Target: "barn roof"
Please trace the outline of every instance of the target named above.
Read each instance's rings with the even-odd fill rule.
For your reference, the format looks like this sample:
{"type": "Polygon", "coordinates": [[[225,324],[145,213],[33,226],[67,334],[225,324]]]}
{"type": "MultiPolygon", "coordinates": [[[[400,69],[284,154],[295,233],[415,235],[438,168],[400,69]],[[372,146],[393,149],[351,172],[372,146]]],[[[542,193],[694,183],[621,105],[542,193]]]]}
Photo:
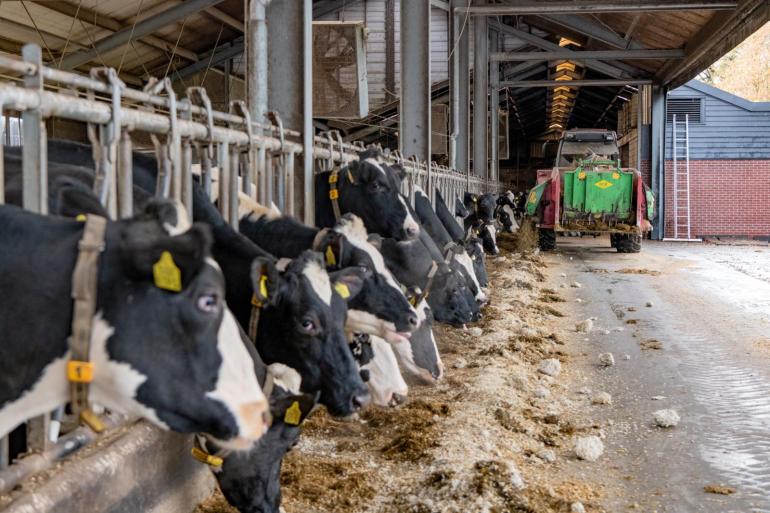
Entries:
{"type": "Polygon", "coordinates": [[[698,80],[691,80],[685,84],[684,88],[679,88],[671,93],[676,94],[686,94],[685,87],[713,97],[746,110],[754,112],[770,112],[770,102],[754,102],[728,92],[698,80]]]}

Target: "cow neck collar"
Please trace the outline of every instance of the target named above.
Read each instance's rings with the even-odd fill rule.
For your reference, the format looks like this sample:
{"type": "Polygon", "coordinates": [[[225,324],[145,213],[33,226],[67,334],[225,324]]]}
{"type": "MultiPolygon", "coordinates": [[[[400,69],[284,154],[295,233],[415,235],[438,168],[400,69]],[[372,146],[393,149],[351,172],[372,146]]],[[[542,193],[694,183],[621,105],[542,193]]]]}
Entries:
{"type": "Polygon", "coordinates": [[[433,261],[431,266],[427,275],[427,279],[426,284],[423,290],[413,295],[409,299],[409,301],[415,309],[422,301],[427,299],[430,293],[431,288],[436,274],[438,269],[438,265],[436,261],[433,261]]]}
{"type": "MultiPolygon", "coordinates": [[[[331,201],[334,214],[335,220],[339,221],[341,214],[339,203],[339,197],[340,189],[338,189],[340,169],[335,167],[330,173],[328,181],[329,185],[329,197],[331,201]]],[[[351,171],[348,166],[346,169],[346,175],[351,185],[355,185],[356,183],[351,171]]]]}
{"type": "Polygon", "coordinates": [[[72,277],[72,293],[73,303],[72,334],[68,340],[70,356],[67,366],[67,377],[70,384],[71,411],[85,424],[95,432],[100,433],[105,429],[103,422],[91,409],[89,401],[89,386],[93,379],[94,364],[90,360],[91,333],[97,305],[98,273],[99,258],[105,247],[104,239],[107,221],[104,217],[87,214],[82,237],[78,244],[78,256],[72,277]]]}

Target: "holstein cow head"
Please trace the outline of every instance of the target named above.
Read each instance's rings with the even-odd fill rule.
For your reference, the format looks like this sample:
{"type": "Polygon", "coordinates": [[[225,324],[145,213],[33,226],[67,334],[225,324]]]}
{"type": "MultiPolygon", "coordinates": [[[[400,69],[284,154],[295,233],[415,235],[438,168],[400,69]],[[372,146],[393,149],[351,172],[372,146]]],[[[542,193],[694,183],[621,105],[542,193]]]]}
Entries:
{"type": "Polygon", "coordinates": [[[416,309],[419,316],[419,327],[412,335],[408,344],[397,344],[392,346],[397,358],[403,368],[413,377],[424,383],[432,383],[438,380],[443,376],[444,368],[437,347],[432,328],[434,319],[431,309],[426,300],[422,299],[417,305],[416,309]]]}
{"type": "MultiPolygon", "coordinates": [[[[400,165],[388,165],[378,150],[368,150],[361,153],[359,160],[350,162],[340,172],[336,183],[338,194],[338,203],[342,213],[350,212],[361,218],[368,231],[399,240],[413,240],[419,235],[419,225],[407,209],[405,201],[399,193],[399,188],[404,172],[400,165]]],[[[330,196],[329,172],[316,175],[316,221],[319,226],[331,227],[335,224],[330,196]]]]}
{"type": "MultiPolygon", "coordinates": [[[[268,404],[259,386],[250,357],[240,337],[237,324],[224,301],[224,279],[220,268],[209,256],[211,242],[208,228],[197,224],[177,236],[169,233],[172,220],[161,216],[170,209],[160,203],[143,214],[145,221],[132,220],[108,222],[99,265],[96,310],[91,329],[90,360],[94,365],[89,399],[114,410],[144,417],[159,426],[181,432],[205,432],[229,448],[246,449],[263,434],[268,424],[268,404]],[[156,276],[161,262],[175,279],[161,283],[156,276]]],[[[68,400],[67,364],[70,353],[67,341],[71,331],[72,306],[72,273],[84,224],[75,220],[35,215],[6,205],[0,208],[0,246],[4,247],[0,261],[3,269],[0,328],[7,343],[0,345],[0,358],[7,362],[24,362],[23,366],[9,366],[2,378],[6,385],[0,388],[0,436],[25,419],[50,411],[68,400]]]]}
{"type": "MultiPolygon", "coordinates": [[[[326,272],[321,255],[307,250],[297,258],[288,262],[268,305],[264,307],[260,319],[256,344],[261,357],[269,364],[280,362],[298,371],[302,378],[302,392],[321,391],[320,400],[335,417],[349,415],[369,402],[368,391],[361,379],[347,344],[344,328],[347,311],[346,300],[355,296],[361,289],[364,277],[359,269],[346,269],[331,276],[326,272]]],[[[255,290],[259,289],[262,272],[256,266],[252,274],[255,290]]]]}
{"type": "Polygon", "coordinates": [[[331,272],[350,267],[356,267],[362,270],[366,276],[361,291],[349,301],[348,318],[345,326],[348,331],[365,333],[382,337],[391,342],[403,341],[417,326],[417,315],[385,264],[377,249],[367,242],[367,232],[360,218],[350,213],[343,215],[332,229],[319,230],[305,225],[291,217],[277,216],[248,198],[242,198],[240,228],[241,233],[260,246],[280,258],[294,258],[304,250],[312,248],[324,255],[327,271],[331,272]]]}
{"type": "MultiPolygon", "coordinates": [[[[221,467],[215,470],[214,474],[221,490],[228,503],[243,513],[277,513],[280,507],[281,499],[280,476],[283,457],[296,443],[300,435],[300,425],[315,404],[314,396],[300,393],[301,378],[295,371],[281,364],[271,364],[268,369],[272,383],[272,391],[270,397],[271,410],[273,421],[268,431],[251,450],[233,453],[226,456],[221,467]]],[[[211,444],[207,444],[207,448],[213,453],[211,444]]]]}
{"type": "Polygon", "coordinates": [[[469,210],[460,198],[456,196],[455,199],[455,203],[454,216],[458,217],[463,219],[470,215],[470,211],[469,210]]]}
{"type": "MultiPolygon", "coordinates": [[[[443,262],[437,263],[438,267],[432,282],[427,299],[436,319],[457,326],[461,326],[473,320],[474,309],[478,309],[473,295],[468,288],[464,277],[458,273],[453,271],[443,262]]],[[[376,236],[370,236],[370,242],[379,247],[388,266],[401,283],[409,287],[424,288],[427,284],[429,271],[434,261],[429,251],[421,241],[398,242],[392,239],[384,239],[376,236]]]]}
{"type": "Polygon", "coordinates": [[[516,199],[514,195],[511,191],[508,191],[499,195],[497,199],[497,206],[495,212],[495,217],[502,227],[503,231],[510,233],[515,233],[519,227],[515,217],[516,199]]]}
{"type": "MultiPolygon", "coordinates": [[[[396,358],[391,345],[379,337],[361,334],[353,334],[350,338],[351,351],[359,366],[362,379],[366,382],[372,397],[373,404],[384,407],[395,406],[403,402],[408,392],[408,387],[400,372],[396,358]]],[[[406,345],[405,342],[398,345],[406,345]]]]}
{"type": "Polygon", "coordinates": [[[465,193],[463,204],[470,210],[470,217],[475,217],[474,222],[488,223],[494,221],[494,217],[497,195],[487,193],[485,194],[479,195],[472,193],[465,193]]]}
{"type": "Polygon", "coordinates": [[[346,326],[349,331],[362,332],[381,337],[392,343],[405,343],[409,335],[418,327],[418,315],[408,301],[401,287],[385,264],[383,257],[377,248],[367,240],[368,234],[360,218],[351,214],[345,214],[321,243],[320,249],[326,256],[329,265],[329,253],[340,268],[357,267],[367,274],[361,292],[348,302],[348,318],[346,326]]]}
{"type": "Polygon", "coordinates": [[[463,244],[467,253],[471,259],[476,276],[481,287],[487,287],[489,283],[488,277],[485,264],[486,258],[481,238],[471,236],[463,242],[463,244]]]}

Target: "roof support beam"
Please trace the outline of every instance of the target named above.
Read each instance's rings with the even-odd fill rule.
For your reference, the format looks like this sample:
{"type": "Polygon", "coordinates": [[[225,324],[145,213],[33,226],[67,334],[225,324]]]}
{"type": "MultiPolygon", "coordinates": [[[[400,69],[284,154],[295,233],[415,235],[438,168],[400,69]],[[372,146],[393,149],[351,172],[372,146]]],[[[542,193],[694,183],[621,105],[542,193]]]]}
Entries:
{"type": "Polygon", "coordinates": [[[206,68],[216,66],[243,53],[244,51],[244,43],[242,38],[241,38],[228,47],[219,47],[212,57],[210,52],[205,55],[201,55],[198,61],[194,63],[173,72],[173,80],[177,80],[186,78],[206,69],[206,68]]]}
{"type": "Polygon", "coordinates": [[[91,49],[74,53],[67,56],[61,61],[60,66],[62,70],[71,70],[96,58],[100,55],[122,46],[134,39],[140,39],[166,26],[202,10],[220,3],[223,0],[189,0],[141,21],[132,27],[127,27],[97,42],[91,49]]]}
{"type": "Polygon", "coordinates": [[[683,59],[686,53],[681,49],[651,49],[649,50],[620,50],[598,51],[575,51],[569,50],[534,52],[503,52],[493,53],[489,56],[491,61],[526,61],[563,60],[567,59],[579,61],[590,60],[627,59],[631,60],[662,59],[683,59]]]}
{"type": "MultiPolygon", "coordinates": [[[[561,51],[566,50],[557,44],[530,33],[490,19],[490,25],[505,33],[522,40],[528,43],[547,51],[561,51]]],[[[589,61],[585,63],[586,67],[615,78],[620,78],[631,75],[628,72],[613,65],[599,61],[589,61]]]]}
{"type": "Polygon", "coordinates": [[[602,79],[596,80],[589,79],[585,80],[549,80],[527,81],[505,81],[500,83],[501,87],[509,87],[513,88],[526,87],[545,87],[568,86],[597,87],[632,85],[647,85],[653,82],[649,79],[602,79]]]}
{"type": "Polygon", "coordinates": [[[629,39],[620,36],[606,27],[588,18],[573,14],[554,14],[538,16],[538,17],[597,40],[616,48],[621,49],[644,49],[645,47],[629,38],[629,39]]]}
{"type": "MultiPolygon", "coordinates": [[[[65,1],[46,1],[39,4],[43,7],[58,13],[95,26],[101,28],[117,32],[125,28],[123,24],[115,19],[83,6],[79,6],[65,1]]],[[[168,53],[174,52],[175,54],[192,61],[197,61],[198,58],[196,53],[185,48],[177,46],[176,49],[174,44],[152,35],[147,35],[140,40],[144,43],[168,53]]]]}
{"type": "Polygon", "coordinates": [[[695,10],[714,10],[735,9],[738,1],[732,0],[685,0],[673,1],[651,0],[617,1],[612,2],[587,0],[539,2],[540,1],[524,0],[513,6],[499,5],[463,7],[456,8],[457,14],[468,14],[478,16],[496,16],[533,14],[537,15],[547,13],[551,14],[612,13],[670,11],[695,10]]]}
{"type": "Polygon", "coordinates": [[[686,56],[682,62],[668,63],[657,73],[663,84],[672,87],[678,87],[694,76],[701,70],[715,61],[717,56],[731,49],[755,31],[770,19],[770,8],[766,0],[744,0],[739,10],[731,15],[713,16],[709,21],[685,46],[686,56]]]}

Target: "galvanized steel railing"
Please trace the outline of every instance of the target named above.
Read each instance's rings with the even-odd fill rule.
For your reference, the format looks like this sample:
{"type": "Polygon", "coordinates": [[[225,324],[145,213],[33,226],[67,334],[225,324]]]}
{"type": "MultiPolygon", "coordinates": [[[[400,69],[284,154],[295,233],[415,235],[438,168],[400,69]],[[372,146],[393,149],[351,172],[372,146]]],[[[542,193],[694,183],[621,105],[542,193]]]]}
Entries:
{"type": "MultiPolygon", "coordinates": [[[[132,216],[132,178],[133,132],[150,134],[159,160],[157,195],[182,201],[192,216],[193,167],[199,170],[204,188],[212,195],[215,177],[218,188],[218,207],[224,218],[237,228],[240,191],[266,206],[274,204],[285,214],[298,216],[303,205],[305,223],[313,224],[314,200],[311,187],[296,195],[294,185],[303,161],[296,161],[306,151],[312,151],[316,168],[302,171],[304,180],[313,180],[314,173],[355,160],[363,145],[344,143],[338,133],[330,132],[315,136],[313,148],[303,148],[300,132],[284,129],[278,113],[269,113],[270,125],[255,123],[250,118],[243,102],[232,102],[229,113],[213,110],[205,89],[188,87],[185,98],[177,98],[169,80],[153,81],[143,90],[127,88],[112,69],[95,69],[88,77],[43,66],[40,47],[26,44],[20,60],[0,55],[1,72],[21,75],[22,85],[0,81],[0,108],[5,116],[11,111],[21,112],[23,141],[23,207],[36,212],[47,214],[47,137],[45,119],[60,118],[88,123],[88,135],[93,145],[96,174],[95,191],[113,218],[132,216]]],[[[498,186],[446,167],[417,161],[386,150],[388,161],[401,164],[408,173],[402,191],[412,197],[416,184],[432,195],[434,188],[440,190],[450,208],[464,192],[496,192],[498,186]]],[[[56,429],[50,430],[50,419],[46,416],[28,422],[28,448],[33,451],[56,453],[56,429]]],[[[8,465],[7,439],[0,439],[0,471],[8,465]]],[[[4,160],[0,144],[0,203],[4,202],[4,160]]]]}

